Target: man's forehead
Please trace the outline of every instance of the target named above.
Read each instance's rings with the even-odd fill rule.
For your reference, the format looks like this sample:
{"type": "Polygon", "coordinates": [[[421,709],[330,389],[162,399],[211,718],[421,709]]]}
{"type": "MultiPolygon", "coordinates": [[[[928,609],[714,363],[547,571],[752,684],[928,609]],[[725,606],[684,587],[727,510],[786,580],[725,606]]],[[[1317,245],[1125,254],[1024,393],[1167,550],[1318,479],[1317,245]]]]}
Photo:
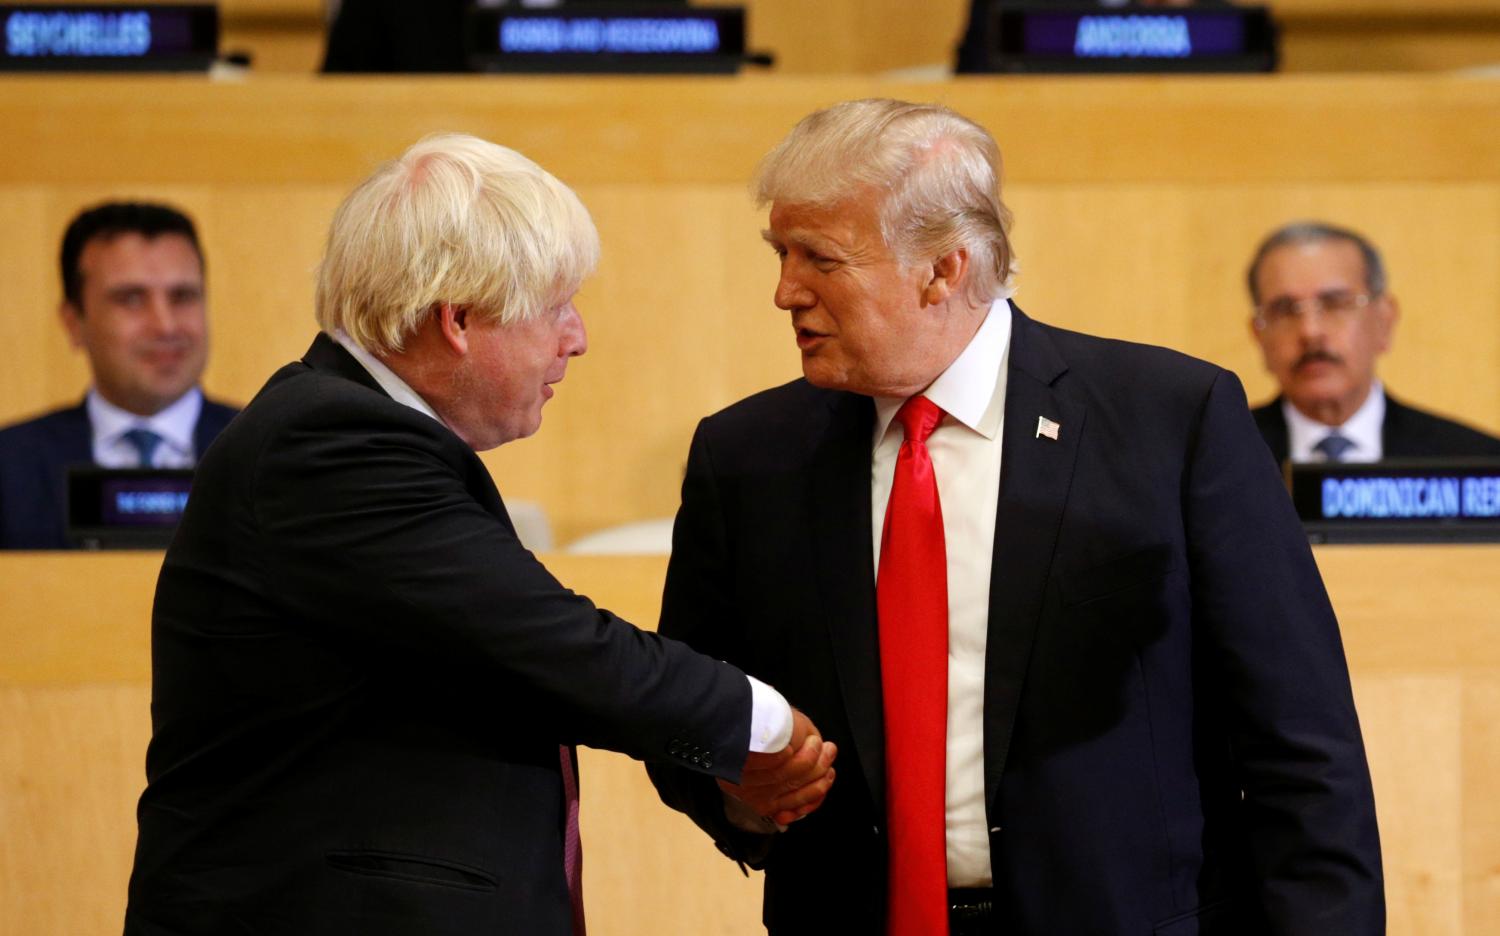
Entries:
{"type": "Polygon", "coordinates": [[[762,237],[772,244],[792,243],[813,246],[823,245],[852,246],[866,238],[879,236],[874,217],[867,217],[860,205],[845,202],[829,207],[773,204],[770,214],[768,227],[762,231],[762,237]]]}
{"type": "Polygon", "coordinates": [[[1366,274],[1363,256],[1355,244],[1342,240],[1321,240],[1287,244],[1275,248],[1264,257],[1257,272],[1262,290],[1293,289],[1305,286],[1318,287],[1321,283],[1333,286],[1364,285],[1366,274]]]}
{"type": "Polygon", "coordinates": [[[93,238],[83,246],[78,262],[80,273],[108,279],[148,277],[164,275],[174,279],[200,280],[202,272],[202,260],[191,241],[183,235],[171,232],[149,237],[133,232],[120,232],[112,235],[93,238]]]}

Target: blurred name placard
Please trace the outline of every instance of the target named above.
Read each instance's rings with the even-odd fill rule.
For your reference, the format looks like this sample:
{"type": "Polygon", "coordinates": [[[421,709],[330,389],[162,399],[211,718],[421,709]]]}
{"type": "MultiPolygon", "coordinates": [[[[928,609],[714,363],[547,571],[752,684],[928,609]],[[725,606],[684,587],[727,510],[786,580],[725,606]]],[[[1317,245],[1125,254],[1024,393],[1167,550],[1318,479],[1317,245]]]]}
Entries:
{"type": "Polygon", "coordinates": [[[172,71],[207,69],[217,56],[218,14],[216,6],[203,4],[102,5],[98,4],[20,5],[0,4],[0,70],[25,71],[172,71]]]}
{"type": "Polygon", "coordinates": [[[1465,460],[1392,460],[1368,464],[1322,463],[1289,465],[1287,475],[1293,502],[1311,538],[1317,542],[1399,542],[1500,541],[1500,459],[1465,460]]]}
{"type": "Polygon", "coordinates": [[[1273,70],[1276,60],[1275,27],[1265,7],[1104,7],[1085,3],[1074,7],[1017,5],[999,2],[987,9],[984,25],[984,55],[988,71],[1053,73],[1066,72],[1236,72],[1273,70]]]}
{"type": "Polygon", "coordinates": [[[626,5],[571,3],[544,9],[478,7],[469,12],[466,37],[470,66],[477,71],[608,73],[674,72],[733,73],[743,63],[745,50],[745,15],[743,7],[691,7],[675,4],[632,4],[626,5]]]}
{"type": "Polygon", "coordinates": [[[79,466],[68,470],[68,535],[73,542],[86,548],[164,548],[170,541],[187,503],[193,476],[191,469],[109,469],[92,466],[79,466]]]}

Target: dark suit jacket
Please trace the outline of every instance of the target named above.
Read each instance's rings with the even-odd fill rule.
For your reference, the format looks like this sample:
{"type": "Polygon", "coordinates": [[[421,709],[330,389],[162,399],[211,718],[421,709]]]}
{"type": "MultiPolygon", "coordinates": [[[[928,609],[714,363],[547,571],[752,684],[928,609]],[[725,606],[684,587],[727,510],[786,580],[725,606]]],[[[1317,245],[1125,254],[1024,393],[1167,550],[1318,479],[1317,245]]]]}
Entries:
{"type": "Polygon", "coordinates": [[[749,737],[751,692],[742,672],[624,622],[561,586],[520,544],[483,462],[446,426],[387,397],[348,352],[321,335],[303,360],[279,371],[201,461],[185,516],[162,567],[153,614],[153,728],[125,932],[142,936],[221,934],[404,936],[479,936],[570,933],[570,905],[563,871],[564,805],[558,745],[583,743],[738,778],[749,737]]]}
{"type": "MultiPolygon", "coordinates": [[[[0,430],[0,549],[60,549],[73,547],[66,535],[67,505],[66,469],[71,465],[92,464],[92,429],[84,402],[77,406],[61,409],[0,430]]],[[[201,455],[239,410],[205,399],[194,433],[194,448],[201,455]]]]}
{"type": "MultiPolygon", "coordinates": [[[[1500,457],[1500,440],[1464,425],[1401,403],[1387,393],[1385,418],[1382,427],[1382,445],[1384,458],[1428,458],[1474,456],[1500,457]]],[[[1282,406],[1283,398],[1279,396],[1271,402],[1252,411],[1255,423],[1267,443],[1278,466],[1289,457],[1289,433],[1282,406]]]]}
{"type": "MultiPolygon", "coordinates": [[[[998,931],[1008,936],[1278,934],[1369,936],[1383,932],[1382,876],[1371,789],[1337,625],[1306,541],[1250,420],[1241,387],[1232,373],[1169,351],[1060,331],[1015,314],[1009,361],[985,674],[984,775],[998,931]],[[1061,424],[1057,442],[1036,436],[1039,415],[1061,424]]],[[[661,630],[772,681],[839,746],[838,777],[823,807],[768,843],[764,914],[771,933],[881,933],[885,899],[884,753],[870,511],[871,400],[798,382],[757,395],[703,421],[694,439],[674,536],[661,630]]],[[[714,786],[668,768],[651,770],[665,801],[690,815],[732,855],[754,859],[767,843],[731,829],[714,786]]]]}

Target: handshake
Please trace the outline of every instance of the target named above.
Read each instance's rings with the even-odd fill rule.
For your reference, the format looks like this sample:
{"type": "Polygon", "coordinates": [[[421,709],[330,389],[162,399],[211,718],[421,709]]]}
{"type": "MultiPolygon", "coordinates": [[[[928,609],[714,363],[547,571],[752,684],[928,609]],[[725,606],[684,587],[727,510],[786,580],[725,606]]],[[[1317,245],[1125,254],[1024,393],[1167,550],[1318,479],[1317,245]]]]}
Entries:
{"type": "Polygon", "coordinates": [[[835,778],[833,766],[838,747],[832,742],[823,741],[814,725],[801,711],[792,708],[793,726],[791,741],[779,752],[748,754],[739,785],[721,779],[717,782],[725,795],[738,801],[759,816],[784,826],[813,812],[821,805],[835,778]]]}

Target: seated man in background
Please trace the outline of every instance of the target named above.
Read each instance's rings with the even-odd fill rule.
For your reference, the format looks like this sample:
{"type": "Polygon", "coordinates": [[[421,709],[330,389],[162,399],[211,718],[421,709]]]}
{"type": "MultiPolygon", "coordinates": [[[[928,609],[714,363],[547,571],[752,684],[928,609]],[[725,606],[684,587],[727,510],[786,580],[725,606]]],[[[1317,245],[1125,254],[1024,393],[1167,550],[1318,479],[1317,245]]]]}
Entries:
{"type": "Polygon", "coordinates": [[[1372,462],[1388,458],[1466,456],[1500,456],[1500,439],[1401,403],[1388,395],[1375,373],[1376,357],[1388,350],[1400,310],[1395,297],[1387,292],[1385,271],[1378,250],[1358,233],[1321,222],[1298,222],[1273,231],[1260,245],[1248,270],[1247,279],[1254,310],[1250,328],[1281,391],[1277,398],[1252,413],[1277,462],[1339,461],[1372,462]]]}
{"type": "Polygon", "coordinates": [[[104,203],[80,213],[66,229],[61,252],[63,296],[59,314],[73,346],[87,353],[93,383],[83,402],[0,430],[0,549],[53,549],[71,546],[66,535],[66,470],[69,465],[92,463],[111,468],[189,468],[236,412],[233,408],[206,400],[198,385],[207,357],[204,262],[192,220],[169,206],[139,203],[104,203]]]}

